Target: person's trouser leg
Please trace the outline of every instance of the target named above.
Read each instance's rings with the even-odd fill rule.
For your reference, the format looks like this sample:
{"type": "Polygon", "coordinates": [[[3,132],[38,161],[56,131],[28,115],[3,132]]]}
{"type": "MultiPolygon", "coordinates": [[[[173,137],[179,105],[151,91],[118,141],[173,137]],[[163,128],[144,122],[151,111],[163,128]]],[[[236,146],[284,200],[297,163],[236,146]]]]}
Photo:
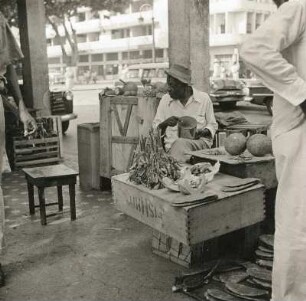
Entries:
{"type": "Polygon", "coordinates": [[[3,106],[1,96],[0,98],[0,253],[3,248],[4,232],[4,224],[5,220],[4,213],[4,203],[2,189],[2,181],[3,161],[3,157],[5,149],[5,124],[3,106]]]}
{"type": "Polygon", "coordinates": [[[191,157],[192,156],[188,154],[188,152],[193,151],[209,148],[209,143],[204,139],[193,140],[189,139],[181,138],[179,138],[174,141],[168,153],[178,161],[184,163],[189,161],[191,157]]]}
{"type": "Polygon", "coordinates": [[[273,149],[276,160],[276,172],[279,183],[277,192],[275,210],[275,231],[274,254],[274,259],[272,281],[272,301],[297,301],[306,300],[306,121],[302,126],[287,133],[281,135],[273,140],[273,149]]]}

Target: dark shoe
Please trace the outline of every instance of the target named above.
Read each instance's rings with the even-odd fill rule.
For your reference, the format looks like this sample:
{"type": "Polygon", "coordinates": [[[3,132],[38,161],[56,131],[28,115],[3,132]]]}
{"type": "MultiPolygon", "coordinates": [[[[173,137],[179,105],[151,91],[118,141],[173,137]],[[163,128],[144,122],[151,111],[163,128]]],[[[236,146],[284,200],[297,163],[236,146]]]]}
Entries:
{"type": "Polygon", "coordinates": [[[6,286],[5,285],[5,275],[2,268],[2,266],[0,263],[0,287],[6,286]]]}

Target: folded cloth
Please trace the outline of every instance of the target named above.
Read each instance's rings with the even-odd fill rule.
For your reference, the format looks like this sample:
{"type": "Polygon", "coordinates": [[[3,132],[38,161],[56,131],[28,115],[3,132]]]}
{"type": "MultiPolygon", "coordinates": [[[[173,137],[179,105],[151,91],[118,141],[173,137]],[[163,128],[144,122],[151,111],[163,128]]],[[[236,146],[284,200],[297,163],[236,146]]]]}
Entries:
{"type": "Polygon", "coordinates": [[[261,180],[254,178],[248,178],[244,179],[239,179],[239,180],[234,182],[234,183],[224,185],[222,191],[225,192],[235,192],[243,190],[254,186],[261,182],[259,181],[261,180]]]}
{"type": "Polygon", "coordinates": [[[181,197],[176,198],[175,203],[174,201],[171,205],[174,207],[182,207],[194,205],[203,204],[207,204],[215,201],[218,200],[218,196],[217,195],[212,193],[206,192],[207,193],[203,193],[194,195],[185,195],[181,197]]]}
{"type": "Polygon", "coordinates": [[[230,126],[238,124],[243,124],[248,123],[248,121],[243,114],[238,111],[235,111],[231,112],[219,112],[215,113],[215,117],[220,129],[230,126]]]}

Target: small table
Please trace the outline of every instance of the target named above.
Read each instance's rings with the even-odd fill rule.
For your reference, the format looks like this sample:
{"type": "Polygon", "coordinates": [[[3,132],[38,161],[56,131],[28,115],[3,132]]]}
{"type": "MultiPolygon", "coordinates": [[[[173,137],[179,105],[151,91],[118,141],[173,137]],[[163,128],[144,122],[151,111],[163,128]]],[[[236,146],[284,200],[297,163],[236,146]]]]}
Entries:
{"type": "Polygon", "coordinates": [[[58,213],[46,215],[46,206],[58,205],[59,211],[63,211],[63,202],[62,185],[69,185],[70,205],[71,220],[76,220],[75,194],[75,190],[76,178],[78,174],[77,172],[63,164],[59,164],[57,165],[53,165],[29,168],[24,168],[23,171],[25,175],[27,182],[29,201],[29,210],[31,215],[35,215],[35,207],[40,207],[40,217],[42,226],[47,224],[47,217],[52,216],[58,213]],[[55,202],[46,204],[45,199],[44,189],[47,187],[52,187],[57,185],[58,202],[55,202]],[[38,187],[39,205],[36,206],[34,200],[34,186],[38,187]]]}

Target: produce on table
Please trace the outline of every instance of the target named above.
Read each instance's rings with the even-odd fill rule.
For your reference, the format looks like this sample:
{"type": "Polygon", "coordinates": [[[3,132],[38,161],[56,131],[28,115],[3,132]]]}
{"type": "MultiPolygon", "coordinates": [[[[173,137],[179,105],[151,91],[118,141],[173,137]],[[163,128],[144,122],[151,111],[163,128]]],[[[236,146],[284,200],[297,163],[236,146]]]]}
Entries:
{"type": "Polygon", "coordinates": [[[220,167],[220,163],[218,162],[213,166],[209,163],[199,163],[194,165],[190,167],[186,166],[181,169],[181,173],[180,177],[176,182],[168,178],[167,177],[163,178],[163,183],[165,187],[172,191],[180,192],[184,194],[188,194],[201,193],[205,191],[205,187],[208,182],[212,181],[214,175],[218,172],[220,167]]]}
{"type": "Polygon", "coordinates": [[[146,82],[145,85],[143,81],[144,86],[143,93],[144,96],[149,97],[157,97],[161,98],[162,96],[168,92],[168,87],[166,83],[158,82],[154,83],[146,82]]]}
{"type": "Polygon", "coordinates": [[[100,93],[102,95],[108,96],[112,96],[116,95],[115,90],[108,87],[107,87],[103,89],[102,89],[100,93]]]}
{"type": "Polygon", "coordinates": [[[231,155],[239,155],[243,153],[245,151],[246,147],[247,138],[241,133],[233,133],[226,137],[224,144],[225,150],[231,155]]]}
{"type": "Polygon", "coordinates": [[[272,153],[272,142],[270,138],[263,134],[255,134],[251,136],[250,136],[248,140],[246,145],[247,149],[252,155],[257,156],[263,156],[267,154],[272,153]]]}
{"type": "Polygon", "coordinates": [[[120,80],[123,84],[123,88],[122,88],[124,92],[123,95],[128,96],[135,96],[137,95],[138,87],[136,83],[132,82],[126,82],[120,79],[120,80]]]}
{"type": "Polygon", "coordinates": [[[137,184],[142,184],[151,189],[158,189],[163,188],[162,180],[165,176],[175,181],[180,177],[180,170],[179,163],[172,157],[167,154],[162,147],[161,136],[159,132],[160,131],[150,130],[148,137],[140,137],[139,143],[137,148],[134,154],[132,166],[131,165],[129,176],[129,180],[137,184]]]}
{"type": "Polygon", "coordinates": [[[220,163],[218,162],[213,166],[209,163],[200,163],[196,164],[191,167],[185,167],[181,172],[181,176],[177,183],[180,191],[184,194],[188,194],[201,193],[205,191],[205,187],[207,183],[213,180],[215,174],[219,171],[220,167],[220,163]]]}

